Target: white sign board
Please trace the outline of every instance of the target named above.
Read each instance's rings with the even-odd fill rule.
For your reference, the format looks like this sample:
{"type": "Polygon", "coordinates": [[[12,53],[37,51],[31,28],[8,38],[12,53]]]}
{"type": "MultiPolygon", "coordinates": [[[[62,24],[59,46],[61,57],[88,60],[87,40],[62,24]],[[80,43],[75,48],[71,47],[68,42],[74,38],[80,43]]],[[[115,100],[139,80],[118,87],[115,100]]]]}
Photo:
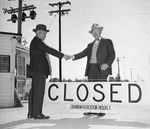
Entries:
{"type": "Polygon", "coordinates": [[[48,95],[49,101],[54,102],[61,102],[70,104],[70,108],[75,109],[93,109],[104,108],[104,110],[109,110],[111,105],[114,104],[143,104],[146,97],[146,90],[144,84],[140,84],[135,82],[61,82],[51,83],[51,82],[47,84],[48,88],[48,95]]]}

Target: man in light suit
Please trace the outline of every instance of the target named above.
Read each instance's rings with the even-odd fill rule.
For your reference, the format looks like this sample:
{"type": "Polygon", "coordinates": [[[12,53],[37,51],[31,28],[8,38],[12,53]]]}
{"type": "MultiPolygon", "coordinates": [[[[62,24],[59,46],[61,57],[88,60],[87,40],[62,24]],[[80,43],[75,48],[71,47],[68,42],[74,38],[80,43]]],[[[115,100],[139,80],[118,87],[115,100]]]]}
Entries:
{"type": "Polygon", "coordinates": [[[104,27],[97,25],[99,24],[93,24],[89,33],[93,35],[94,39],[94,41],[88,44],[87,49],[86,47],[83,51],[73,55],[69,57],[73,59],[73,60],[77,60],[83,58],[83,57],[87,57],[87,63],[85,72],[85,76],[89,77],[88,78],[88,81],[107,81],[107,77],[112,74],[112,69],[111,67],[113,62],[115,58],[115,52],[112,41],[109,39],[102,38],[101,35],[103,28],[104,27]]]}
{"type": "MultiPolygon", "coordinates": [[[[88,44],[88,45],[83,51],[78,53],[71,56],[69,56],[69,59],[77,60],[83,58],[83,57],[87,57],[87,62],[86,66],[85,75],[86,76],[88,77],[88,81],[93,82],[103,81],[107,81],[107,77],[112,74],[112,69],[111,67],[113,62],[115,58],[115,52],[112,41],[109,39],[105,39],[101,37],[101,32],[102,34],[103,27],[98,25],[99,24],[93,24],[89,33],[93,35],[94,39],[94,41],[88,44]]],[[[84,115],[88,115],[95,114],[99,116],[104,116],[105,114],[106,113],[101,113],[85,112],[84,115]]]]}
{"type": "Polygon", "coordinates": [[[45,82],[48,75],[51,75],[51,69],[49,60],[47,56],[47,54],[50,54],[60,59],[64,57],[66,59],[67,56],[60,52],[46,45],[43,41],[45,40],[47,32],[49,32],[49,30],[47,30],[45,25],[41,24],[38,24],[34,30],[32,31],[36,33],[36,35],[31,42],[30,47],[30,60],[29,71],[29,75],[32,79],[32,86],[30,90],[29,97],[28,113],[27,117],[29,118],[40,119],[49,119],[49,116],[47,116],[43,115],[42,111],[44,94],[45,90],[45,82]]]}

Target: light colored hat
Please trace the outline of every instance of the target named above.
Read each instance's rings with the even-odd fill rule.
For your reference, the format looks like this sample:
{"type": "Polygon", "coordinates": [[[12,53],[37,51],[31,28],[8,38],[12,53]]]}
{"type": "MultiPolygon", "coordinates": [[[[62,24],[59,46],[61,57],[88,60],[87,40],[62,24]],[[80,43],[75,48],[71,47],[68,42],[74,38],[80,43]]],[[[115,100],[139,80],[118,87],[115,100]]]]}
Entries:
{"type": "Polygon", "coordinates": [[[34,30],[33,28],[33,32],[36,32],[38,30],[42,30],[48,32],[50,31],[46,29],[46,25],[42,24],[38,24],[34,30]]]}
{"type": "Polygon", "coordinates": [[[102,31],[103,30],[103,26],[99,26],[98,24],[94,23],[92,26],[90,31],[88,32],[92,34],[93,30],[98,29],[102,31]]]}

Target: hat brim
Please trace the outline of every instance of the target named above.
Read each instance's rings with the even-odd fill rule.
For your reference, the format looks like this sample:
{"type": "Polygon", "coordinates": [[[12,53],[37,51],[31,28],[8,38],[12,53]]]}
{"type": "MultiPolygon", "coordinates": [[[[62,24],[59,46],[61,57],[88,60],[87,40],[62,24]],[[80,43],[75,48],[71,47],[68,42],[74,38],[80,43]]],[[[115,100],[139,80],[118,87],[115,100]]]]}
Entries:
{"type": "MultiPolygon", "coordinates": [[[[37,30],[38,29],[33,29],[33,32],[36,32],[37,30]]],[[[48,30],[42,30],[48,32],[50,31],[48,30]]]]}
{"type": "MultiPolygon", "coordinates": [[[[101,32],[103,30],[103,26],[96,28],[99,29],[101,32]]],[[[88,32],[92,34],[93,30],[91,30],[88,32]]]]}

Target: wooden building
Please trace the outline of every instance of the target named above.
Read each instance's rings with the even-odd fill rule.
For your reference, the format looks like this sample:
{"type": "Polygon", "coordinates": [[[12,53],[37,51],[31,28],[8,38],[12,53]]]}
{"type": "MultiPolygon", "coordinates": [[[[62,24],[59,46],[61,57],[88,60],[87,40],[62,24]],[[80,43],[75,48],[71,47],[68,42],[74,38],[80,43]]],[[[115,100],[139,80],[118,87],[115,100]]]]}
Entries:
{"type": "Polygon", "coordinates": [[[16,89],[18,94],[21,96],[24,92],[25,90],[25,86],[27,78],[26,79],[27,71],[27,66],[29,63],[29,50],[21,41],[22,35],[16,34],[14,33],[0,32],[0,107],[13,107],[14,105],[14,89],[16,89]]]}

